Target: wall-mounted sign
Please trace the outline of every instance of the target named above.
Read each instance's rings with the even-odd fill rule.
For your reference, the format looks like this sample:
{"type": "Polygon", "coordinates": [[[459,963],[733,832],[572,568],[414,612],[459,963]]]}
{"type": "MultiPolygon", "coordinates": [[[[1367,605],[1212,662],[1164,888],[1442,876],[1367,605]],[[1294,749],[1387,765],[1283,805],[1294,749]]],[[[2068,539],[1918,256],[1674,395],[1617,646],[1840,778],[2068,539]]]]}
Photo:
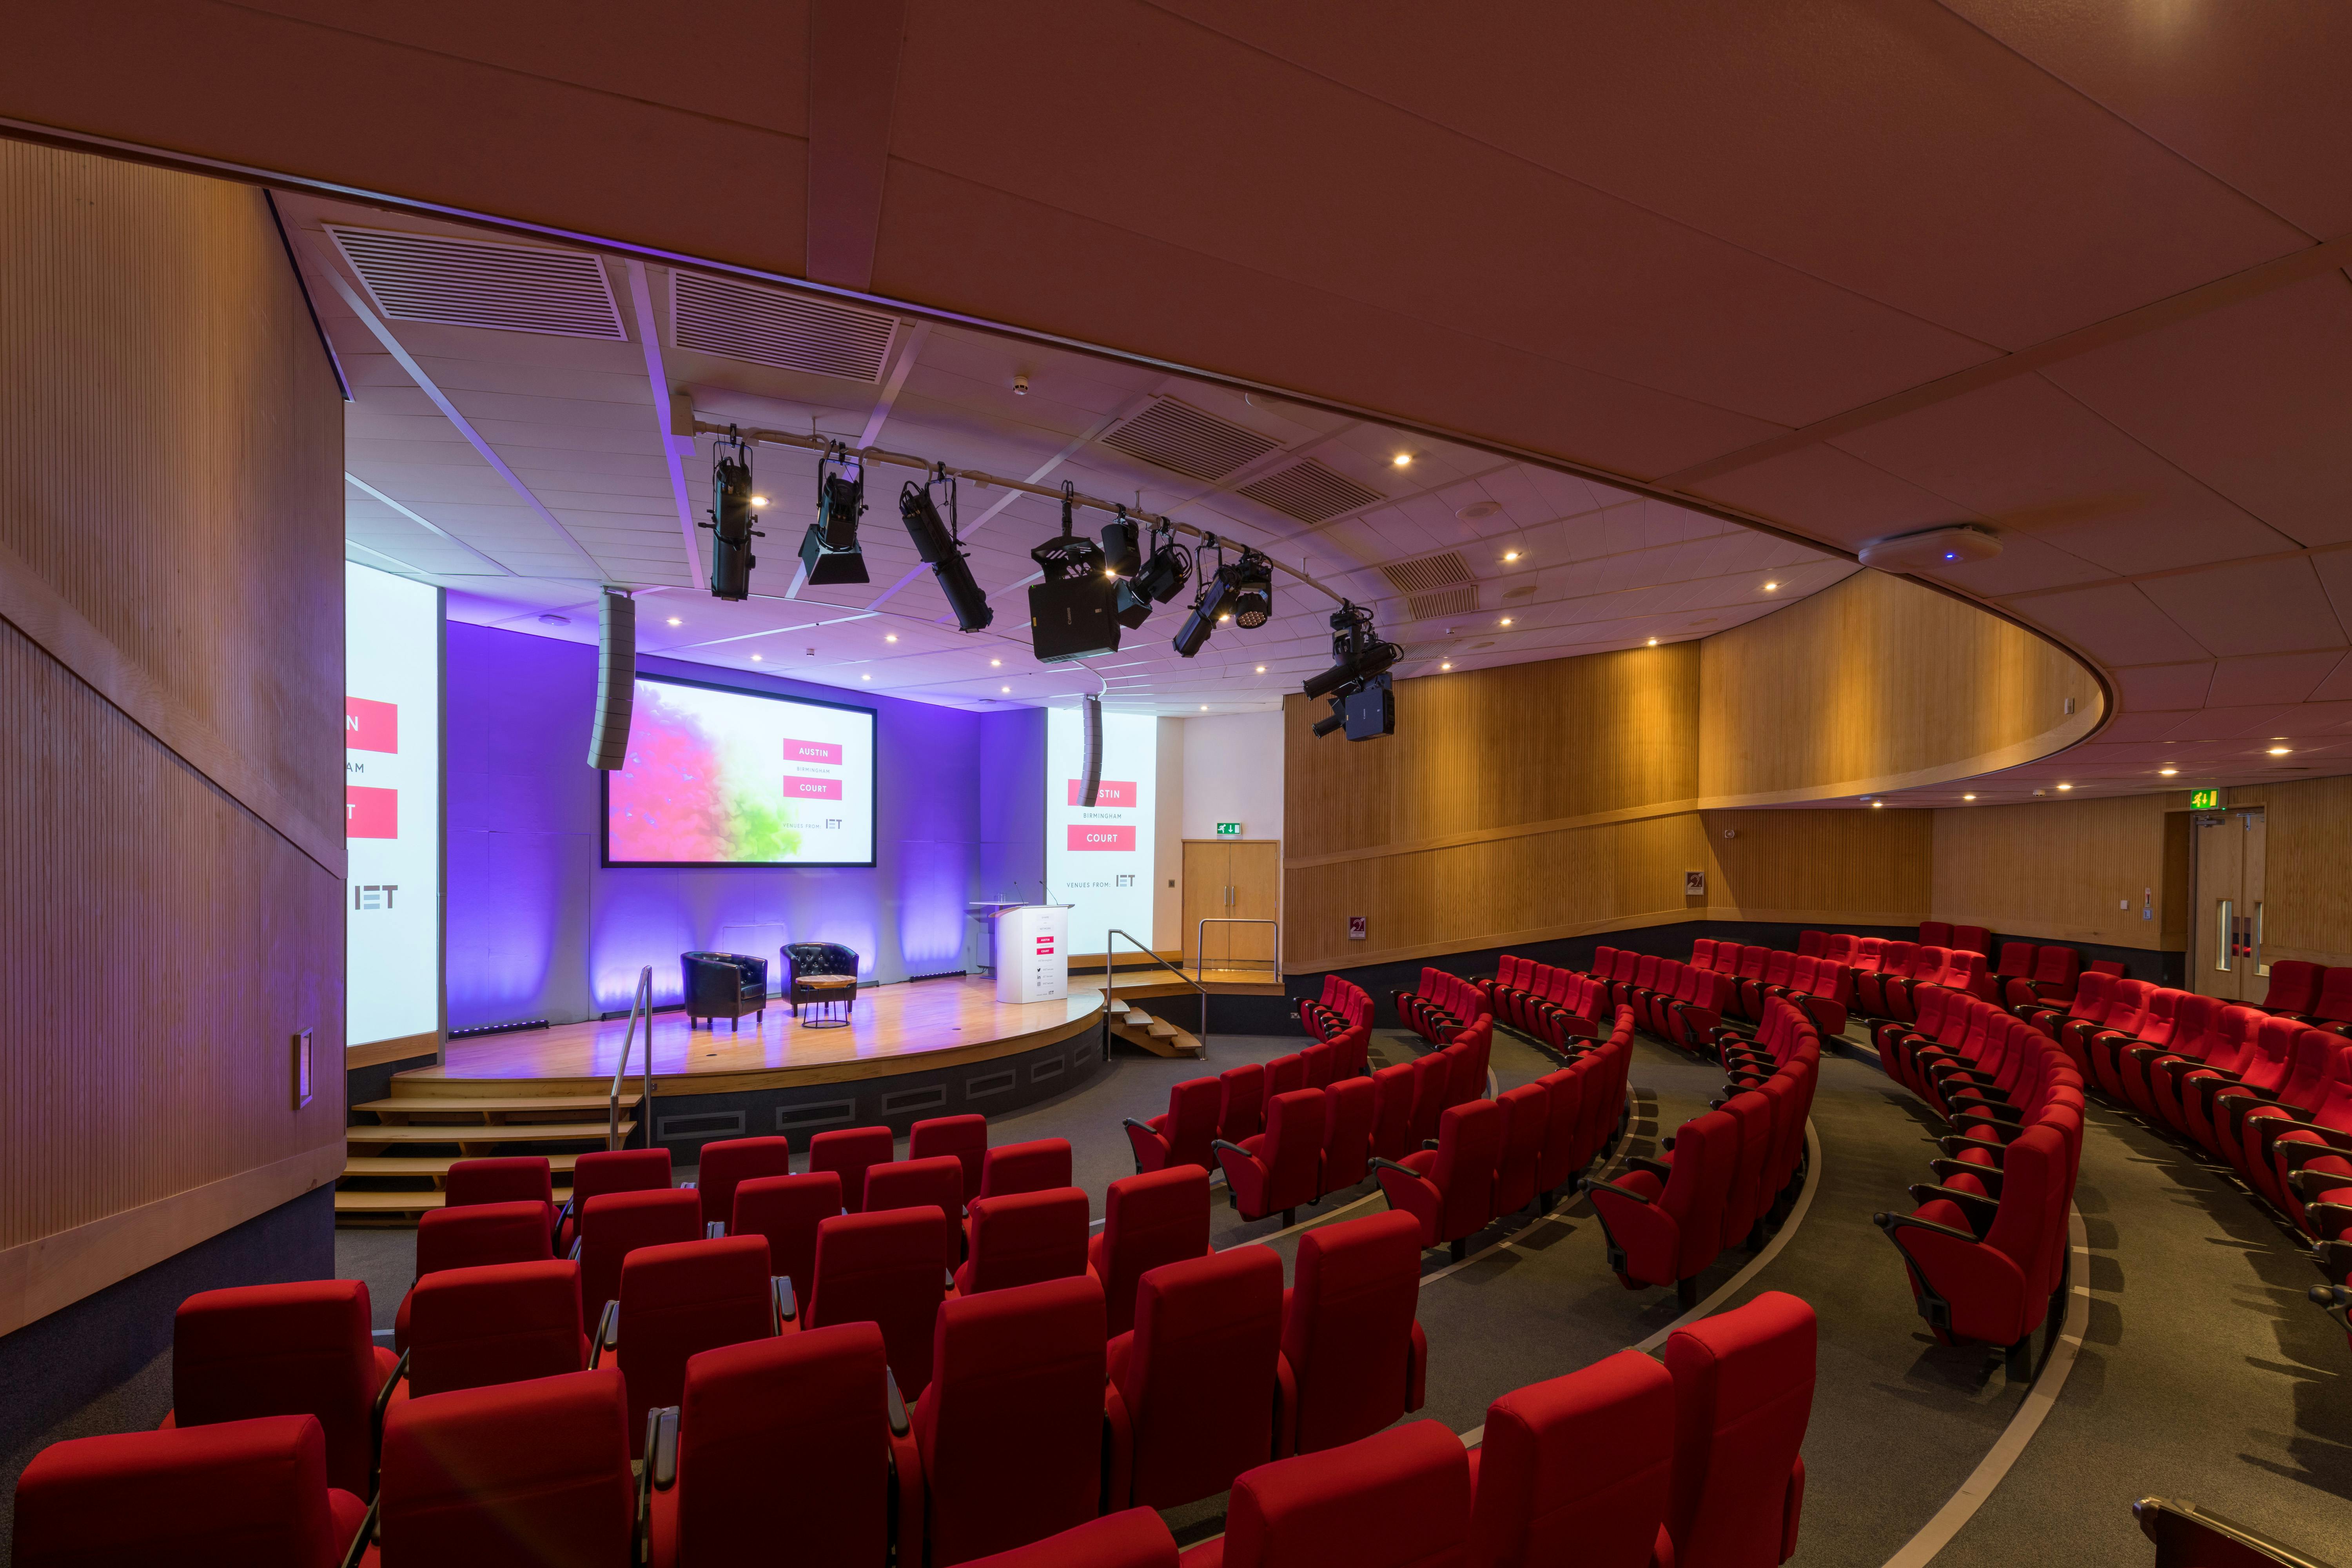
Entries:
{"type": "Polygon", "coordinates": [[[2198,810],[2217,809],[2221,804],[2219,788],[2191,791],[2190,808],[2198,810]]]}
{"type": "Polygon", "coordinates": [[[1240,837],[1243,830],[1243,824],[1239,822],[1217,822],[1214,829],[1216,837],[1240,837]]]}
{"type": "Polygon", "coordinates": [[[1706,874],[1703,870],[1685,871],[1685,897],[1704,897],[1706,891],[1706,874]]]}
{"type": "Polygon", "coordinates": [[[1360,915],[1349,917],[1349,941],[1362,941],[1367,939],[1368,917],[1360,915]]]}

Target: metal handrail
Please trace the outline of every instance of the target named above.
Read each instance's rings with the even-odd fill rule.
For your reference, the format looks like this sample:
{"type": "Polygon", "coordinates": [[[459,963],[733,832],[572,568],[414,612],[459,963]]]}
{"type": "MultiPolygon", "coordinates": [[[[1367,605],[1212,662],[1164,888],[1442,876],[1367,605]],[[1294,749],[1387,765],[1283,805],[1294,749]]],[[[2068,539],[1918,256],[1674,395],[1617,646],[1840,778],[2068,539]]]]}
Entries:
{"type": "Polygon", "coordinates": [[[645,1020],[646,1041],[638,1117],[645,1126],[646,1148],[653,1147],[653,1132],[650,1121],[652,1091],[651,1068],[652,1043],[652,965],[643,967],[632,998],[627,1032],[608,1097],[608,1150],[623,1146],[619,1127],[619,1098],[630,1061],[641,1010],[645,1020]]]}
{"type": "Polygon", "coordinates": [[[1123,930],[1111,928],[1106,941],[1105,965],[1106,974],[1104,1042],[1105,1059],[1108,1060],[1109,1009],[1115,999],[1116,975],[1114,944],[1108,938],[1120,938],[1128,941],[1148,958],[1193,987],[1200,996],[1201,1027],[1198,1037],[1205,1058],[1210,1039],[1208,993],[1202,984],[1123,930]]]}
{"type": "Polygon", "coordinates": [[[1196,965],[1202,974],[1205,976],[1205,926],[1210,923],[1245,924],[1264,924],[1275,928],[1275,951],[1273,962],[1273,972],[1278,983],[1281,977],[1280,956],[1280,926],[1277,921],[1261,918],[1248,919],[1234,917],[1204,917],[1198,922],[1194,952],[1196,965]]]}

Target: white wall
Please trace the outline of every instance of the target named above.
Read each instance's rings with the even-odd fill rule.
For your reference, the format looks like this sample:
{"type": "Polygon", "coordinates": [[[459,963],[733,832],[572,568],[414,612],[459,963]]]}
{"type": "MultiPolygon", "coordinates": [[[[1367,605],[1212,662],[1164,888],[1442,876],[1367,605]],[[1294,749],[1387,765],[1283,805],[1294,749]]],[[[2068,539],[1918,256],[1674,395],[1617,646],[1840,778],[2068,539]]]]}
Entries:
{"type": "MultiPolygon", "coordinates": [[[[1213,838],[1218,821],[1239,821],[1245,839],[1280,839],[1283,835],[1284,778],[1284,719],[1278,710],[1181,720],[1182,772],[1181,839],[1213,838]]],[[[1162,756],[1170,750],[1163,737],[1162,756]]]]}
{"type": "Polygon", "coordinates": [[[1184,808],[1186,721],[1165,718],[1158,720],[1155,832],[1155,858],[1152,942],[1155,949],[1166,953],[1181,951],[1182,904],[1180,882],[1182,862],[1181,824],[1185,820],[1184,808]]]}

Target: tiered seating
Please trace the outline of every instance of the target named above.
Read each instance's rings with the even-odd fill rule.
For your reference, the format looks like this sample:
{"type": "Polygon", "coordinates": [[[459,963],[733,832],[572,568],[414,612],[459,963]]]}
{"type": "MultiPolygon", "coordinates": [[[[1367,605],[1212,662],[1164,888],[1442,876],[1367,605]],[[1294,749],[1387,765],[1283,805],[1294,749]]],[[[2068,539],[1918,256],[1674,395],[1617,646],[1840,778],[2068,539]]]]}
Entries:
{"type": "Polygon", "coordinates": [[[1584,1181],[1607,1237],[1609,1261],[1627,1289],[1671,1285],[1685,1307],[1696,1303],[1697,1279],[1728,1247],[1761,1247],[1801,1184],[1803,1134],[1820,1061],[1820,1040],[1806,1016],[1786,998],[1767,997],[1764,1025],[1752,1038],[1719,1026],[1707,1040],[1730,1074],[1723,1097],[1664,1142],[1665,1159],[1631,1159],[1629,1171],[1613,1182],[1584,1181]]]}
{"type": "Polygon", "coordinates": [[[1479,986],[1434,967],[1423,967],[1417,990],[1391,993],[1400,1022],[1434,1045],[1445,1045],[1479,1017],[1492,1016],[1488,994],[1479,986]]]}
{"type": "Polygon", "coordinates": [[[1530,1035],[1557,1049],[1572,1040],[1597,1038],[1609,1014],[1606,982],[1585,974],[1506,953],[1501,960],[1497,976],[1478,983],[1486,989],[1493,1013],[1500,1021],[1530,1035]]]}
{"type": "Polygon", "coordinates": [[[1369,1031],[1371,1025],[1372,1001],[1367,991],[1335,973],[1326,975],[1319,998],[1302,998],[1299,1004],[1299,1018],[1308,1035],[1319,1040],[1329,1040],[1351,1028],[1360,1027],[1369,1031]]]}
{"type": "MultiPolygon", "coordinates": [[[[1732,978],[1731,1007],[1722,1016],[1760,1023],[1765,1000],[1778,995],[1801,1009],[1819,1032],[1835,1035],[1843,1030],[1853,1001],[1853,973],[1848,966],[1825,954],[1791,953],[1703,938],[1695,942],[1688,966],[1732,978]]],[[[1693,1047],[1705,1054],[1703,1041],[1693,1047]]]]}

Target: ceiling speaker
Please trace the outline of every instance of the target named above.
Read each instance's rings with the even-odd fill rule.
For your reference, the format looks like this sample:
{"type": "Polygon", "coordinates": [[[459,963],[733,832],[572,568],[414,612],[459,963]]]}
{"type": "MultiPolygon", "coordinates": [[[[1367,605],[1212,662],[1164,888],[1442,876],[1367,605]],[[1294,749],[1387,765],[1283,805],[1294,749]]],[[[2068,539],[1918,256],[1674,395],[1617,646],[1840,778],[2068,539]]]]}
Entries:
{"type": "Polygon", "coordinates": [[[627,594],[608,589],[600,596],[598,689],[587,765],[604,771],[617,771],[625,767],[632,715],[635,673],[634,601],[627,594]]]}
{"type": "Polygon", "coordinates": [[[1857,556],[1865,566],[1891,573],[1935,571],[1994,558],[2003,548],[1998,535],[1976,524],[1954,524],[1870,541],[1862,547],[1857,556]]]}

